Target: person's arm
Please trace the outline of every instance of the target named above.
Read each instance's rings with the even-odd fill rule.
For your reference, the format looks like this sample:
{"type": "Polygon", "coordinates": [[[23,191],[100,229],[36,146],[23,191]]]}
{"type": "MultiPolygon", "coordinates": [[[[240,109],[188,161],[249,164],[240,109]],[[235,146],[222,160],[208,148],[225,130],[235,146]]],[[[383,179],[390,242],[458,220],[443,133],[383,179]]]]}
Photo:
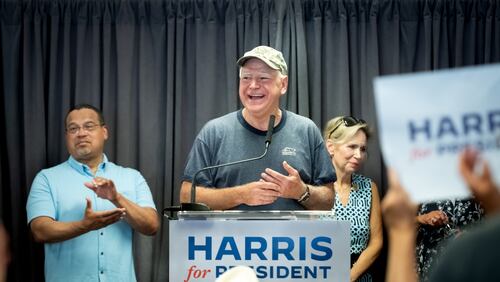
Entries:
{"type": "MultiPolygon", "coordinates": [[[[330,210],[333,208],[335,195],[334,196],[333,182],[327,184],[323,186],[316,186],[308,185],[309,187],[310,196],[308,200],[300,203],[304,207],[309,210],[330,210]]],[[[299,198],[303,195],[304,191],[303,191],[299,198]]]]}
{"type": "Polygon", "coordinates": [[[30,227],[35,241],[43,243],[53,243],[68,240],[93,230],[99,229],[114,223],[118,221],[125,214],[125,209],[121,208],[117,208],[112,210],[102,211],[93,211],[91,200],[87,198],[87,202],[83,220],[71,222],[61,222],[47,216],[39,216],[30,221],[30,227]]]}
{"type": "Polygon", "coordinates": [[[118,192],[112,180],[97,177],[90,183],[85,183],[85,186],[94,191],[98,197],[111,201],[116,207],[125,209],[126,211],[124,218],[131,226],[135,230],[146,235],[155,235],[159,226],[159,219],[156,210],[150,207],[142,207],[126,198],[125,196],[118,192]]]}
{"type": "Polygon", "coordinates": [[[380,199],[377,188],[376,184],[372,181],[372,195],[370,217],[370,238],[366,249],[362,251],[356,263],[352,266],[351,271],[351,281],[355,281],[357,279],[372,265],[375,260],[379,255],[382,248],[383,242],[382,225],[382,221],[380,205],[380,199]]]}
{"type": "Polygon", "coordinates": [[[312,210],[331,210],[334,202],[334,194],[333,183],[326,184],[325,186],[312,186],[303,182],[298,171],[286,162],[283,162],[283,167],[288,173],[288,175],[284,175],[278,172],[268,168],[261,175],[262,179],[268,182],[275,183],[279,188],[281,193],[281,197],[292,199],[299,200],[307,189],[309,186],[309,199],[300,203],[307,209],[312,210]]]}
{"type": "Polygon", "coordinates": [[[113,204],[118,207],[124,208],[126,209],[125,220],[131,225],[133,229],[143,234],[148,235],[155,235],[159,227],[159,221],[158,216],[156,210],[150,207],[142,207],[127,199],[126,197],[119,193],[117,193],[116,200],[112,201],[113,204]]]}
{"type": "Polygon", "coordinates": [[[421,225],[427,225],[435,227],[440,226],[441,226],[448,223],[448,218],[446,214],[442,211],[438,210],[434,210],[424,214],[418,215],[416,217],[416,222],[421,225]]]}
{"type": "Polygon", "coordinates": [[[388,233],[388,256],[386,276],[386,281],[391,282],[398,282],[402,281],[409,282],[418,282],[418,276],[415,269],[416,261],[415,255],[416,237],[416,223],[415,221],[416,207],[409,199],[406,193],[401,186],[394,171],[389,170],[388,174],[389,182],[389,187],[388,192],[382,202],[381,206],[384,220],[388,233]]]}
{"type": "MultiPolygon", "coordinates": [[[[257,181],[234,187],[224,188],[208,188],[200,186],[196,186],[196,202],[205,204],[213,210],[225,210],[244,204],[251,206],[271,204],[280,196],[279,188],[275,184],[263,181],[257,181]]],[[[181,186],[180,199],[181,203],[188,203],[191,199],[191,182],[184,181],[181,186]]]]}

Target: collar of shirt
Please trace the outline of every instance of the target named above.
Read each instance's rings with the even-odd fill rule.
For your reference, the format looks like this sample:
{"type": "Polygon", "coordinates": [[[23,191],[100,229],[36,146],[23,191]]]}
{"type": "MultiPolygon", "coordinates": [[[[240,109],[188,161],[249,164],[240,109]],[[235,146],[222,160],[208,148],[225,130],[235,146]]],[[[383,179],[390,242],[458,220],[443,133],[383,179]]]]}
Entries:
{"type": "MultiPolygon", "coordinates": [[[[76,160],[75,160],[71,155],[68,160],[69,165],[78,172],[84,175],[88,175],[94,177],[88,165],[81,163],[76,160]]],[[[97,172],[98,171],[104,171],[108,162],[108,158],[104,153],[103,156],[103,161],[99,164],[97,172]]]]}

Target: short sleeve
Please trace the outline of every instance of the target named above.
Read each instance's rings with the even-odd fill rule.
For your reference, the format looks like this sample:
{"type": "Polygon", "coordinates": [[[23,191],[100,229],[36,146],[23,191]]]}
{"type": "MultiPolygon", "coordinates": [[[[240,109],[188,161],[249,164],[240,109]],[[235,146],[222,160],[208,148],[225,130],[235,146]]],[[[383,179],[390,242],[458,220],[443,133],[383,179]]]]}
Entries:
{"type": "Polygon", "coordinates": [[[314,138],[315,138],[317,144],[314,149],[314,157],[315,159],[313,163],[314,170],[313,171],[313,177],[314,185],[322,185],[334,182],[336,179],[336,177],[332,162],[329,154],[319,132],[316,129],[314,138]]]}
{"type": "Polygon", "coordinates": [[[136,186],[136,204],[142,207],[150,207],[156,210],[156,207],[154,203],[150,189],[146,181],[140,172],[136,171],[136,177],[135,175],[136,181],[135,180],[136,186]]]}
{"type": "MultiPolygon", "coordinates": [[[[202,141],[200,137],[197,137],[190,152],[188,156],[187,163],[184,171],[183,180],[191,182],[193,178],[195,173],[202,168],[209,166],[209,161],[211,152],[206,143],[202,141]]],[[[211,179],[206,175],[209,173],[202,173],[197,176],[197,183],[207,187],[213,186],[211,179]]],[[[200,131],[200,135],[204,134],[200,131]]]]}
{"type": "Polygon", "coordinates": [[[47,216],[56,219],[56,209],[54,199],[55,198],[52,191],[48,180],[46,176],[42,171],[37,174],[32,184],[27,203],[27,218],[28,224],[35,218],[42,216],[47,216]]]}

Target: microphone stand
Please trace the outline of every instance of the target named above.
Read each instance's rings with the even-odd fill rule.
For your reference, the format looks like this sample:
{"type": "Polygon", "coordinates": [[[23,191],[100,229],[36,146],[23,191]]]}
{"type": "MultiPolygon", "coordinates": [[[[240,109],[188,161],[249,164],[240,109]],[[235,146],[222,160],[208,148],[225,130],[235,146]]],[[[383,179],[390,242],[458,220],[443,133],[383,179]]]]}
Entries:
{"type": "Polygon", "coordinates": [[[192,183],[191,188],[191,198],[189,203],[183,203],[179,206],[174,206],[168,207],[163,210],[163,214],[169,219],[177,219],[173,214],[174,212],[183,211],[210,211],[210,209],[205,203],[196,203],[196,178],[201,172],[217,168],[234,165],[259,160],[265,157],[268,151],[269,146],[271,142],[274,126],[275,116],[271,114],[269,121],[265,144],[265,149],[262,155],[253,158],[236,161],[222,164],[205,167],[199,170],[194,174],[192,183]],[[167,211],[170,215],[166,214],[167,211]]]}
{"type": "Polygon", "coordinates": [[[236,161],[228,163],[217,165],[206,167],[200,170],[195,173],[191,187],[191,203],[182,203],[181,208],[182,210],[203,211],[209,211],[210,209],[208,206],[202,203],[196,203],[196,187],[195,180],[199,173],[209,170],[217,168],[239,164],[258,160],[262,159],[267,153],[270,142],[266,141],[264,153],[260,156],[248,159],[236,161]],[[182,209],[183,207],[187,209],[182,209]]]}

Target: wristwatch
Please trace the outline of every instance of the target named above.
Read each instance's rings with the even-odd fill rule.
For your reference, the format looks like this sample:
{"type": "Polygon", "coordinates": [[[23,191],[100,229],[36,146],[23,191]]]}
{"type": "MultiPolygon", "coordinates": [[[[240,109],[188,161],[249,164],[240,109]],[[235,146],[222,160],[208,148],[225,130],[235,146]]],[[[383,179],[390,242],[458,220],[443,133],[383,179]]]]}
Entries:
{"type": "Polygon", "coordinates": [[[305,191],[298,200],[298,203],[301,204],[307,201],[310,197],[310,189],[308,185],[307,184],[305,185],[306,189],[305,191]]]}

